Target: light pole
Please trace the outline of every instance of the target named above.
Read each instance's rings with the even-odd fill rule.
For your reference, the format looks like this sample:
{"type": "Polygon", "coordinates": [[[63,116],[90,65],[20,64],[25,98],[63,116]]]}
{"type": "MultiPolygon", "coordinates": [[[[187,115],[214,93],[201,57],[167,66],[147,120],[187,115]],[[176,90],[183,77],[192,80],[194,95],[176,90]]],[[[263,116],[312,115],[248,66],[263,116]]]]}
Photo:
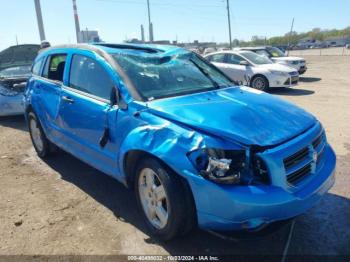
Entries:
{"type": "Polygon", "coordinates": [[[289,55],[290,47],[291,43],[291,39],[293,31],[294,25],[294,21],[295,17],[294,19],[293,17],[291,27],[288,39],[288,50],[287,54],[289,55]]]}
{"type": "Polygon", "coordinates": [[[45,35],[43,22],[41,8],[40,4],[40,0],[34,0],[36,12],[37,17],[37,21],[39,30],[40,40],[43,41],[46,39],[45,35]]]}
{"type": "Polygon", "coordinates": [[[153,38],[153,25],[151,21],[150,6],[149,0],[147,0],[148,15],[149,31],[149,41],[152,43],[154,39],[153,38]]]}
{"type": "Polygon", "coordinates": [[[78,43],[82,42],[80,40],[80,27],[78,14],[77,9],[76,0],[73,0],[73,8],[75,24],[76,34],[77,43],[78,43]]]}
{"type": "Polygon", "coordinates": [[[228,23],[229,35],[229,39],[230,49],[232,49],[232,42],[231,27],[230,13],[230,9],[229,0],[227,0],[227,7],[228,23]]]}

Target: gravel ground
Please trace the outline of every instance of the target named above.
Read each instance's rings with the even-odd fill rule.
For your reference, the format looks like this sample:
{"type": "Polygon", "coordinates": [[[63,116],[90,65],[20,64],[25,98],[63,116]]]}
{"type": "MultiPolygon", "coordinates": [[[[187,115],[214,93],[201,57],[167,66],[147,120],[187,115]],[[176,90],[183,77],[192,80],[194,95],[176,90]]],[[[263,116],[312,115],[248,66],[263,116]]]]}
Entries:
{"type": "Polygon", "coordinates": [[[284,251],[290,254],[310,254],[321,255],[350,254],[350,141],[350,80],[349,75],[350,57],[330,56],[311,56],[307,58],[309,70],[301,80],[300,85],[292,89],[278,89],[270,92],[293,102],[311,112],[321,120],[327,132],[328,138],[337,153],[337,183],[317,206],[296,219],[290,241],[289,250],[284,250],[290,231],[290,226],[285,226],[268,235],[260,235],[232,234],[223,236],[197,230],[185,238],[165,243],[153,239],[148,236],[137,210],[133,194],[117,182],[69,155],[62,152],[46,161],[38,158],[34,152],[22,117],[0,118],[0,255],[37,254],[47,255],[88,254],[92,255],[129,254],[165,255],[194,254],[265,254],[281,255],[284,251]]]}

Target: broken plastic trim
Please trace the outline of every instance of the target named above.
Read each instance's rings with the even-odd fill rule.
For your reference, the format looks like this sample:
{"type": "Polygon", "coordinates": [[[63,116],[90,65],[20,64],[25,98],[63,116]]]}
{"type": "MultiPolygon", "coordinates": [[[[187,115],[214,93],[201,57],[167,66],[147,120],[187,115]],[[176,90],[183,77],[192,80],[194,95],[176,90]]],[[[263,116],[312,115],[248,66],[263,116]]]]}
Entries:
{"type": "Polygon", "coordinates": [[[201,149],[191,152],[188,156],[189,158],[201,176],[207,179],[217,183],[224,184],[239,184],[241,181],[241,173],[245,166],[246,159],[244,150],[232,150],[210,149],[201,149]]]}

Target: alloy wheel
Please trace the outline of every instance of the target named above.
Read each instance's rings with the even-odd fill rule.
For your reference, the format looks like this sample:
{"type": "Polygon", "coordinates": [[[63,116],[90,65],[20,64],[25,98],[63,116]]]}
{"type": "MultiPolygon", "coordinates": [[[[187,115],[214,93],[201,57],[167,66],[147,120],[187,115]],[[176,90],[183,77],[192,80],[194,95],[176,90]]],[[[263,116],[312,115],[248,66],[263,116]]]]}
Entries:
{"type": "Polygon", "coordinates": [[[260,90],[264,90],[266,87],[266,82],[263,78],[259,77],[258,77],[254,79],[252,85],[253,88],[260,90]]]}
{"type": "Polygon", "coordinates": [[[30,131],[32,138],[33,142],[35,146],[38,151],[42,151],[44,147],[44,143],[42,137],[41,131],[37,124],[36,120],[32,118],[30,120],[29,128],[30,126],[30,131]]]}
{"type": "Polygon", "coordinates": [[[158,229],[162,229],[166,226],[168,222],[169,212],[169,203],[165,189],[161,181],[156,173],[152,169],[148,168],[145,168],[141,170],[138,182],[138,191],[140,198],[143,210],[148,220],[154,227],[158,229]]]}

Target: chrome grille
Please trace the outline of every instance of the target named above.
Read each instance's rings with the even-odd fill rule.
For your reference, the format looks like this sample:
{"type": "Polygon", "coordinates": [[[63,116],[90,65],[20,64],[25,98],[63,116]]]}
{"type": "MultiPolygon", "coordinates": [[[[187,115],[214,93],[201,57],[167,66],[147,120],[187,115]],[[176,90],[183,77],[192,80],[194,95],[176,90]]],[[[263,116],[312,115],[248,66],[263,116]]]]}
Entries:
{"type": "Polygon", "coordinates": [[[305,166],[292,173],[287,176],[287,181],[291,184],[296,184],[300,181],[311,172],[311,163],[310,163],[305,166]]]}
{"type": "Polygon", "coordinates": [[[310,155],[310,150],[315,150],[318,155],[317,160],[315,164],[318,166],[323,155],[324,147],[324,134],[323,132],[319,135],[311,142],[313,149],[309,145],[303,148],[292,155],[284,159],[284,166],[286,171],[288,183],[294,185],[300,182],[304,178],[313,172],[313,161],[310,155]]]}
{"type": "Polygon", "coordinates": [[[318,155],[316,164],[318,165],[321,159],[322,159],[324,148],[324,143],[323,145],[324,139],[324,133],[322,132],[317,138],[313,140],[312,145],[314,149],[317,153],[318,155]]]}
{"type": "Polygon", "coordinates": [[[301,150],[290,156],[284,159],[284,165],[286,169],[289,169],[294,166],[305,160],[308,156],[309,155],[309,151],[308,147],[306,147],[301,150]]]}
{"type": "Polygon", "coordinates": [[[313,147],[316,148],[321,144],[323,137],[323,133],[317,137],[312,143],[313,147]]]}

